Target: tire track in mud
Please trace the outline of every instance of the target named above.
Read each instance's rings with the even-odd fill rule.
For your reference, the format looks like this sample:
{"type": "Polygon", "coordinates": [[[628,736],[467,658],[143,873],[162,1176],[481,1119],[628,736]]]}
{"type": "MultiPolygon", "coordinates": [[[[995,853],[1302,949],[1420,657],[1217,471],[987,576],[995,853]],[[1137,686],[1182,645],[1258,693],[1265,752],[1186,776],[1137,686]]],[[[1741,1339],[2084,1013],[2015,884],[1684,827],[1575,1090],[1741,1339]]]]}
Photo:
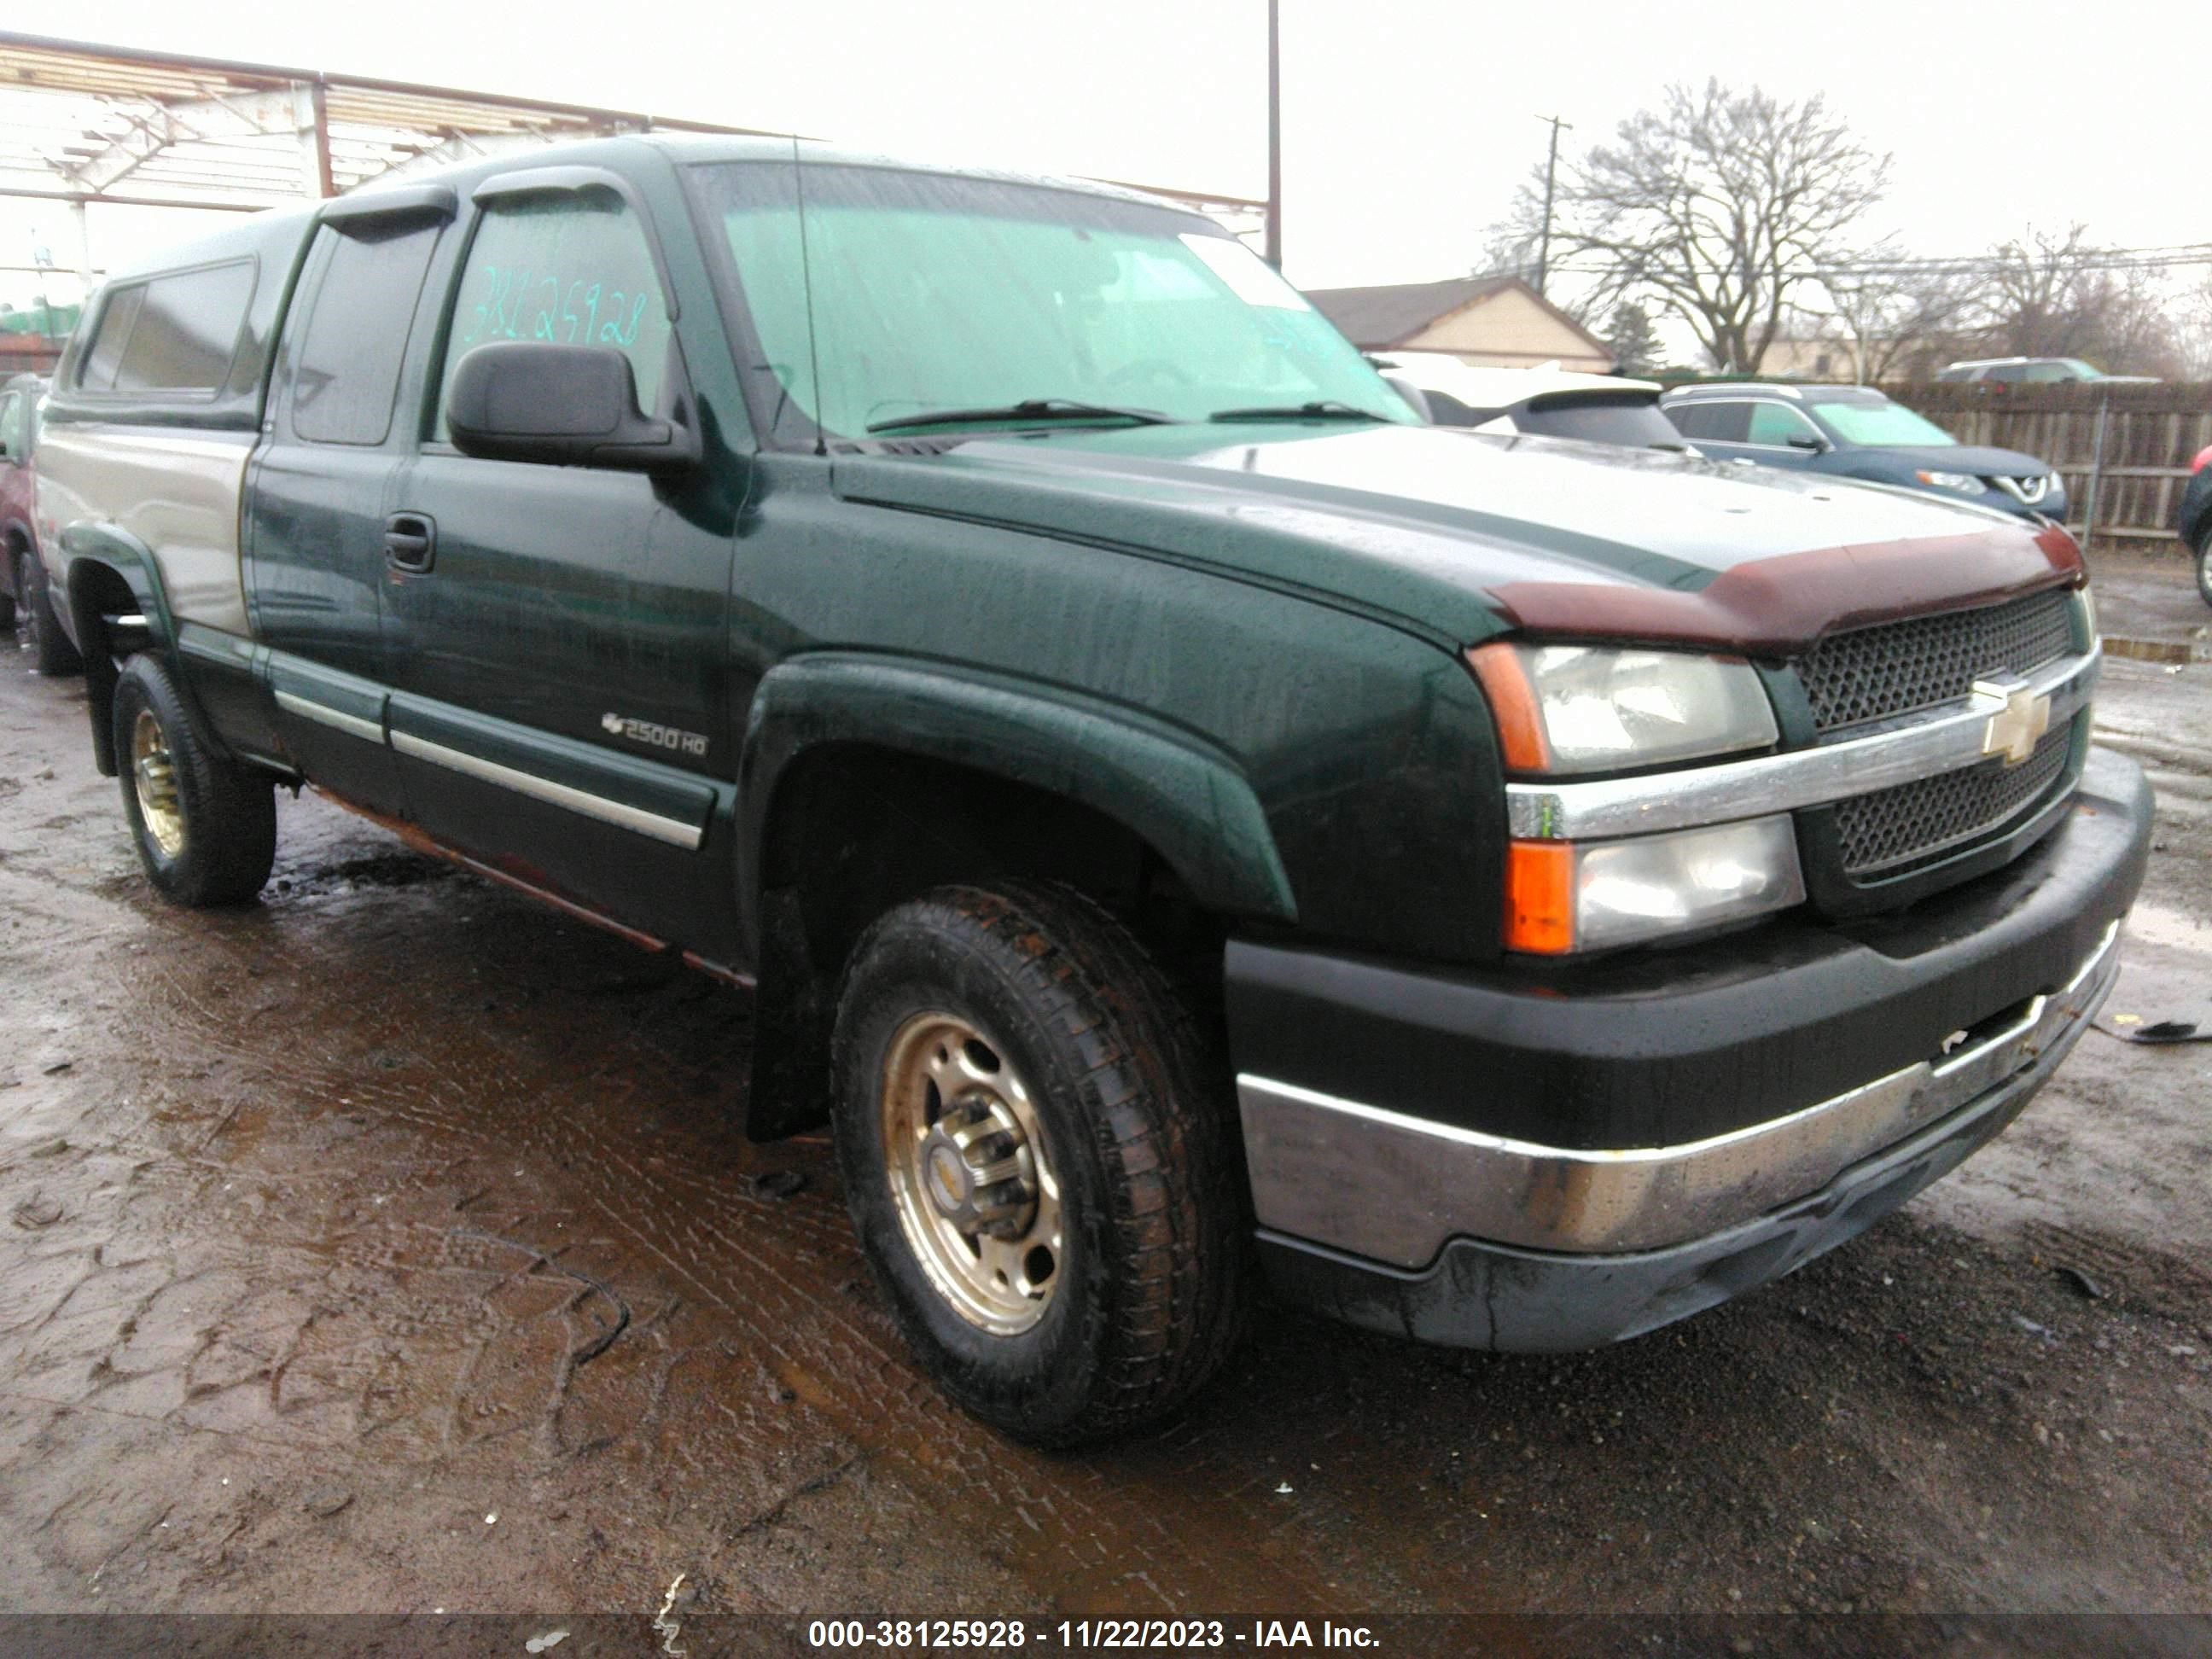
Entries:
{"type": "MultiPolygon", "coordinates": [[[[356,841],[298,850],[299,812],[286,811],[288,894],[257,917],[188,916],[130,898],[100,954],[153,942],[156,952],[131,955],[134,999],[109,1012],[106,1036],[127,1051],[162,1052],[171,1072],[220,1060],[219,1092],[246,1098],[191,1164],[252,1179],[269,1139],[293,1142],[335,1114],[374,1128],[341,1145],[342,1167],[287,1170],[283,1180],[317,1189],[320,1208],[340,1205],[349,1188],[398,1187],[394,1224],[443,1196],[457,1163],[479,1168],[492,1188],[476,1208],[515,1212],[498,1229],[539,1250],[589,1255],[599,1234],[704,1311],[689,1324],[752,1357],[827,1432],[934,1509],[968,1516],[1043,1601],[1075,1610],[1126,1609],[1133,1593],[1175,1612],[1194,1506],[1207,1510],[1202,1530],[1256,1540],[1280,1528],[1250,1475],[1228,1480],[1188,1433],[1174,1445],[1172,1490],[1155,1480],[1116,1480],[1012,1446],[942,1401],[880,1313],[839,1203],[826,1146],[747,1149],[731,1133],[698,1134],[702,1109],[661,1032],[610,1015],[607,999],[568,987],[562,963],[602,976],[617,949],[465,877],[441,883],[435,908],[410,894],[332,894],[314,873],[356,841]],[[764,1164],[803,1167],[811,1185],[793,1200],[754,1196],[740,1183],[764,1164]],[[367,1055],[426,1049],[434,1056],[380,1073],[367,1055]],[[516,1168],[553,1207],[514,1201],[516,1168]],[[636,1152],[642,1134],[676,1150],[650,1164],[636,1152]],[[360,936],[347,923],[380,903],[384,913],[360,936]],[[659,1098],[673,1123],[641,1124],[659,1098]],[[505,1006],[519,979],[531,1006],[505,1006]],[[495,1014],[456,1018],[491,999],[495,1014]]],[[[1321,1565],[1297,1547],[1243,1554],[1213,1592],[1251,1606],[1316,1604],[1321,1565]]],[[[447,1317],[411,1333],[457,1345],[449,1376],[377,1433],[409,1420],[449,1425],[431,1443],[452,1449],[475,1367],[507,1332],[465,1335],[447,1317]]],[[[432,1268],[406,1237],[379,1225],[298,1252],[328,1272],[390,1275],[389,1296],[432,1268]]],[[[649,991],[646,1008],[684,1046],[696,1046],[700,1017],[649,991]]],[[[324,1352],[330,1362],[367,1362],[393,1330],[377,1317],[350,1349],[324,1352]]],[[[559,1428],[523,1423],[543,1455],[558,1455],[559,1428]]],[[[177,1158],[158,1135],[143,1152],[177,1158]]]]}

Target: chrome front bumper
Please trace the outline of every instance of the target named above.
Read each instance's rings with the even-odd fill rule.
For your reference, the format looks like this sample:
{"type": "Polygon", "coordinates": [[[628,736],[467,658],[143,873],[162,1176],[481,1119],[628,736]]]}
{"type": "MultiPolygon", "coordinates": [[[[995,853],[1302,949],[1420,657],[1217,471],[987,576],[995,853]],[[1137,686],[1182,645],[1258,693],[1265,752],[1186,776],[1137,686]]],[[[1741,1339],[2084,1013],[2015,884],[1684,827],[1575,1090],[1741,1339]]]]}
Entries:
{"type": "Polygon", "coordinates": [[[1239,1103],[1257,1219],[1263,1231],[1403,1269],[1425,1267],[1455,1237],[1534,1250],[1590,1254],[1647,1251],[1684,1243],[1737,1225],[1825,1187],[1844,1170],[1963,1110],[2032,1071],[2045,1078],[2101,1006],[2118,969],[2116,921],[2062,989],[2030,998],[1934,1056],[1786,1115],[1696,1142],[1668,1146],[1589,1151],[1547,1146],[1423,1120],[1255,1075],[1238,1076],[1239,1103]]]}

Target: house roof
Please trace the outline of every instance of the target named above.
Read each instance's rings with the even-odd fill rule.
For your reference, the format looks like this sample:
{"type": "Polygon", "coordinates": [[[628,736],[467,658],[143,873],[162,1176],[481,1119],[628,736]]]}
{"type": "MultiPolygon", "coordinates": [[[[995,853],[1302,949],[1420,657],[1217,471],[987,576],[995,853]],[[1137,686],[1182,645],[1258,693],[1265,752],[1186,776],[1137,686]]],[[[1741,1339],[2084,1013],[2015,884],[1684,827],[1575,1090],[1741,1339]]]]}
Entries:
{"type": "Polygon", "coordinates": [[[1519,289],[1588,342],[1593,352],[1605,353],[1604,344],[1516,276],[1460,277],[1431,283],[1306,290],[1306,297],[1356,345],[1365,350],[1397,346],[1442,319],[1510,289],[1519,289]]]}

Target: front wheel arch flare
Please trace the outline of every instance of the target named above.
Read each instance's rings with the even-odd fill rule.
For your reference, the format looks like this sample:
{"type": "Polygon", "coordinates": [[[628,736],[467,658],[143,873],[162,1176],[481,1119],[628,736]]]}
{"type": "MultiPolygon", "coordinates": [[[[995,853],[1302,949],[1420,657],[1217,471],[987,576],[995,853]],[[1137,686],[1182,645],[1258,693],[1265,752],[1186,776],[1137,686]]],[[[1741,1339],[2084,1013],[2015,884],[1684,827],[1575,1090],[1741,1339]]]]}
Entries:
{"type": "Polygon", "coordinates": [[[1087,703],[1063,692],[1006,677],[889,657],[825,652],[781,663],[760,682],[749,713],[738,769],[740,903],[750,943],[760,939],[760,882],[781,781],[805,752],[827,744],[854,743],[987,773],[1097,811],[1157,851],[1197,902],[1217,913],[1294,924],[1297,902],[1259,799],[1232,757],[1201,738],[1138,710],[1087,703]]]}

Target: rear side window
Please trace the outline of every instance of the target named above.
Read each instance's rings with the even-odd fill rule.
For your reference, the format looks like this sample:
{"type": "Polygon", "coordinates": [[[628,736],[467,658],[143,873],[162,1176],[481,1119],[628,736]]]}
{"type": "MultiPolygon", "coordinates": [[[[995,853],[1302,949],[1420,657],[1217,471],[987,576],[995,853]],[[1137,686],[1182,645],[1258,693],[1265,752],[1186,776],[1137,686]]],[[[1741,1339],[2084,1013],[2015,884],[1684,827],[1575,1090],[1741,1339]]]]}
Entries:
{"type": "Polygon", "coordinates": [[[20,462],[25,459],[27,431],[27,400],[19,392],[0,395],[0,460],[20,462]]]}
{"type": "Polygon", "coordinates": [[[118,392],[212,394],[226,382],[254,286],[255,269],[252,261],[240,262],[155,278],[145,284],[113,375],[112,388],[118,392]]]}
{"type": "Polygon", "coordinates": [[[145,295],[145,286],[141,283],[112,292],[104,304],[77,380],[87,389],[104,390],[114,387],[116,371],[145,295]]]}
{"type": "Polygon", "coordinates": [[[1715,401],[1680,404],[1664,410],[1671,422],[1686,436],[1694,441],[1741,443],[1747,441],[1750,409],[1747,403],[1715,401]]]}
{"type": "Polygon", "coordinates": [[[459,359],[475,346],[495,341],[526,340],[617,348],[630,361],[641,408],[652,413],[659,403],[671,330],[649,241],[635,215],[617,200],[595,191],[497,203],[486,210],[467,254],[440,381],[435,432],[446,435],[446,399],[459,359]]]}
{"type": "Polygon", "coordinates": [[[313,256],[322,274],[292,367],[291,422],[295,435],[309,441],[370,446],[382,443],[389,434],[395,395],[417,301],[441,226],[417,221],[396,224],[371,220],[345,226],[325,225],[319,230],[313,256]]]}

